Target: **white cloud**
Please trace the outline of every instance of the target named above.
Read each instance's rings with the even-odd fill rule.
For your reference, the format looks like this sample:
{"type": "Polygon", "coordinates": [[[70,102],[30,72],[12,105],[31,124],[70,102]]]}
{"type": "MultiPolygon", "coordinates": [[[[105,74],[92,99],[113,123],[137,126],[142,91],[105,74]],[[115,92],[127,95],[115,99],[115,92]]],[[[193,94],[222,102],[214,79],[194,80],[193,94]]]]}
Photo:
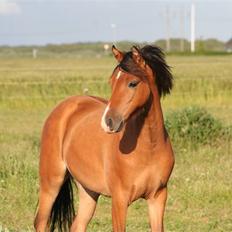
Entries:
{"type": "Polygon", "coordinates": [[[4,15],[17,14],[21,13],[21,9],[19,5],[20,4],[18,4],[15,2],[4,0],[0,0],[0,15],[4,15]]]}

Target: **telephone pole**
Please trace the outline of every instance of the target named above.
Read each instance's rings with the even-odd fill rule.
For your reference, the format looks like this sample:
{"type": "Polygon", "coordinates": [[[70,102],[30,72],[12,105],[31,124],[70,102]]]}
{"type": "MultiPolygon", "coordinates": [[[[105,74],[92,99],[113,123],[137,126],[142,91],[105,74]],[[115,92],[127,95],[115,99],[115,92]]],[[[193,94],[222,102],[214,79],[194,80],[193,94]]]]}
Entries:
{"type": "Polygon", "coordinates": [[[166,18],[165,16],[166,20],[166,51],[169,52],[170,50],[170,46],[171,48],[170,43],[170,13],[168,5],[166,8],[165,14],[166,18]]]}
{"type": "Polygon", "coordinates": [[[185,8],[180,8],[180,51],[183,52],[184,50],[184,43],[185,31],[185,27],[184,29],[185,25],[185,8]]]}
{"type": "Polygon", "coordinates": [[[192,2],[191,7],[191,52],[195,52],[195,4],[196,3],[192,2]]]}

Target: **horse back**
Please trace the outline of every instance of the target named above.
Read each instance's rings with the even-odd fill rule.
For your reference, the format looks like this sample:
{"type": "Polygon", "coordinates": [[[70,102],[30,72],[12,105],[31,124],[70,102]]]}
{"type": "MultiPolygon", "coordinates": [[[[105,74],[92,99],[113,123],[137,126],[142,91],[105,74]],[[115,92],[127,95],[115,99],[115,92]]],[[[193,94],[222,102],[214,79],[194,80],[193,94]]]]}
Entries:
{"type": "Polygon", "coordinates": [[[105,104],[106,100],[97,97],[85,96],[74,96],[70,97],[57,105],[52,111],[49,115],[45,122],[42,133],[40,155],[40,167],[41,165],[40,171],[43,172],[43,169],[49,169],[53,165],[57,163],[58,170],[64,163],[60,161],[63,160],[63,145],[71,120],[75,114],[83,115],[100,108],[104,109],[105,104]]]}

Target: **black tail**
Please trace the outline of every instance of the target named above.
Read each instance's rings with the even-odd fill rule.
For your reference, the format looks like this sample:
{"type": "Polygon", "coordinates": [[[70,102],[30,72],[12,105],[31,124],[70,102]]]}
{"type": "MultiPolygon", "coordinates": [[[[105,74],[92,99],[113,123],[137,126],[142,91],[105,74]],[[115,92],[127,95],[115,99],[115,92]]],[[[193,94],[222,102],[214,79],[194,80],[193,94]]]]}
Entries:
{"type": "Polygon", "coordinates": [[[64,232],[69,231],[73,220],[75,216],[74,204],[73,193],[72,182],[72,178],[68,171],[65,177],[64,182],[56,199],[53,205],[50,217],[50,232],[52,232],[56,229],[61,232],[66,231],[64,232]]]}

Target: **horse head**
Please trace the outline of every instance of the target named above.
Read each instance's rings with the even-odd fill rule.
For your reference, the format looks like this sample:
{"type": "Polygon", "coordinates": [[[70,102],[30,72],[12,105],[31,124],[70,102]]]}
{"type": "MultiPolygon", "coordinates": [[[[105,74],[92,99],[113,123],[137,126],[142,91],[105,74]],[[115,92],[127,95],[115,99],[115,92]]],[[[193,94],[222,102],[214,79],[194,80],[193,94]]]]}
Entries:
{"type": "Polygon", "coordinates": [[[155,86],[157,85],[160,96],[169,92],[172,86],[172,82],[171,81],[172,77],[169,71],[169,66],[167,66],[163,58],[163,54],[160,49],[152,46],[146,46],[141,49],[134,46],[132,47],[131,51],[124,53],[119,50],[113,45],[112,50],[114,56],[119,63],[114,70],[110,79],[111,84],[112,94],[107,105],[102,117],[101,124],[102,128],[108,133],[114,133],[119,132],[130,117],[132,115],[140,109],[142,109],[152,96],[152,92],[155,86]],[[160,75],[163,75],[163,81],[160,80],[160,75]]]}

